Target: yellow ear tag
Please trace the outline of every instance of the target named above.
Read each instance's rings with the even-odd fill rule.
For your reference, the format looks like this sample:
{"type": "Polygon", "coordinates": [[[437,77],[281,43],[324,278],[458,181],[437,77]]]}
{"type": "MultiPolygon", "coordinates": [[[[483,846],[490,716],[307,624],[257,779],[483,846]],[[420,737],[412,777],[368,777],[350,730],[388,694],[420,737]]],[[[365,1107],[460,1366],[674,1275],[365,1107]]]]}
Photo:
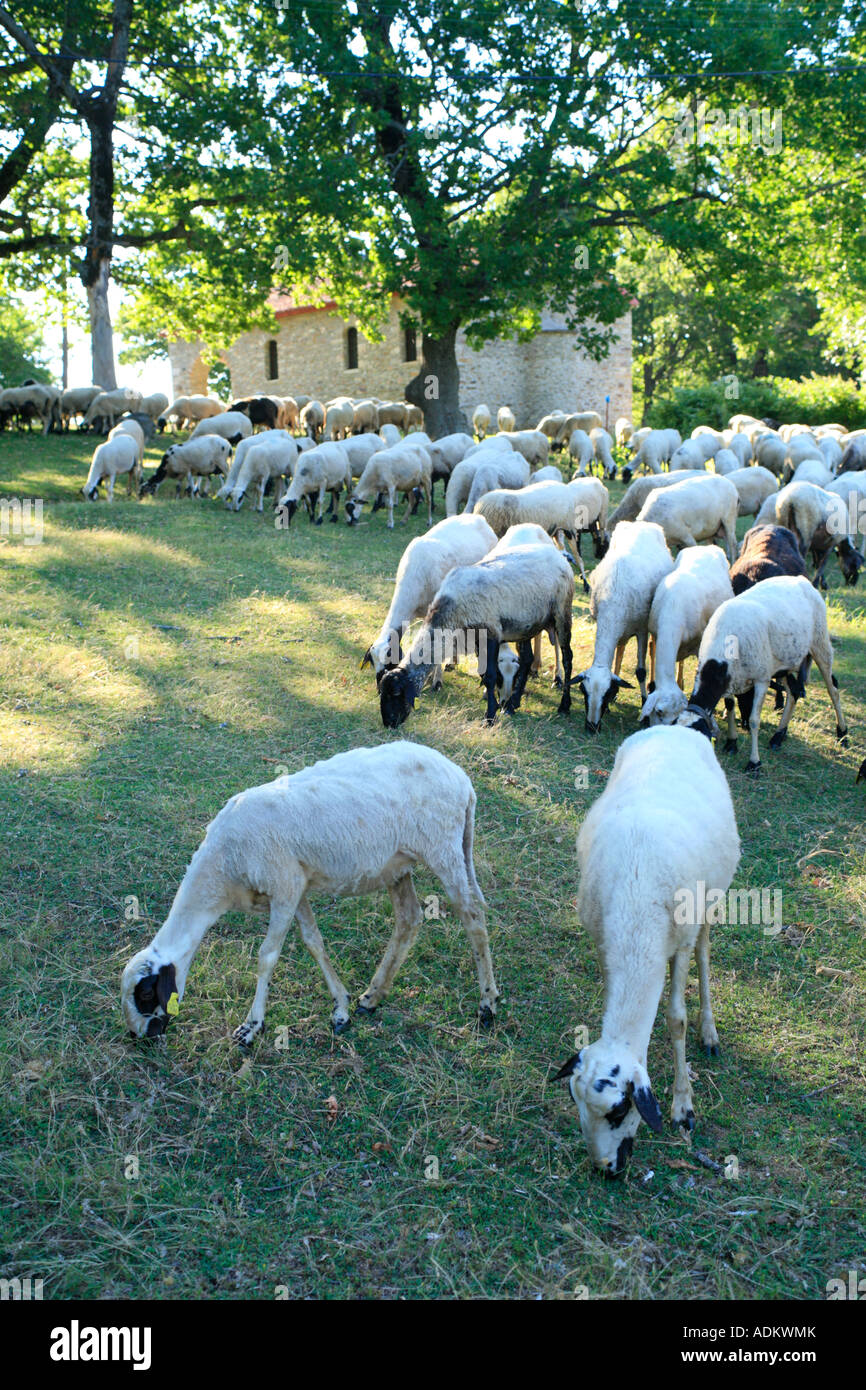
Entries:
{"type": "Polygon", "coordinates": [[[179,1001],[177,992],[173,992],[170,996],[166,1006],[166,1013],[170,1016],[177,1016],[179,1012],[179,1001]]]}

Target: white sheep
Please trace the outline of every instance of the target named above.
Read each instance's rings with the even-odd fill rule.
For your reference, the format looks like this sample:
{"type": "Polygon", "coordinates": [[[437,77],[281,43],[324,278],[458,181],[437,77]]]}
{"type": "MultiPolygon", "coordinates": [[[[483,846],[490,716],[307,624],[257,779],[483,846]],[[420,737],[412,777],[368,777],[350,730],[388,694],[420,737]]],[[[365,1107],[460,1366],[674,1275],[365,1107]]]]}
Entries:
{"type": "Polygon", "coordinates": [[[594,448],[593,443],[586,432],[576,428],[568,438],[568,452],[575,470],[574,476],[583,477],[591,466],[594,458],[594,448]]]}
{"type": "MultiPolygon", "coordinates": [[[[299,421],[300,429],[316,442],[320,441],[325,422],[325,408],[319,400],[309,400],[300,410],[299,421]]],[[[353,408],[353,420],[354,418],[354,406],[353,408]]]]}
{"type": "Polygon", "coordinates": [[[675,1058],[671,1120],[689,1131],[695,1124],[693,1092],[686,1059],[686,986],[691,955],[695,954],[699,971],[701,1041],[708,1054],[718,1054],[719,1042],[711,1004],[709,964],[709,917],[727,892],[740,858],[740,844],[729,787],[708,741],[686,729],[660,726],[632,735],[619,747],[610,778],[582,824],[577,847],[580,876],[577,916],[596,943],[604,980],[604,1010],[601,1036],[570,1058],[556,1076],[568,1079],[592,1162],[612,1178],[623,1172],[642,1118],[657,1133],[664,1127],[647,1068],[647,1051],[669,966],[670,990],[665,1019],[675,1058]]]}
{"type": "Polygon", "coordinates": [[[298,459],[298,451],[293,438],[273,438],[277,431],[269,431],[264,435],[256,436],[256,446],[246,452],[232,487],[226,496],[226,508],[240,511],[246,493],[252,489],[256,490],[255,511],[263,512],[265,491],[269,483],[278,478],[292,475],[298,459]]]}
{"type": "Polygon", "coordinates": [[[338,397],[326,404],[323,440],[345,439],[351,432],[354,418],[354,406],[352,400],[347,397],[338,397]]]}
{"type": "Polygon", "coordinates": [[[473,511],[478,500],[488,492],[503,488],[518,489],[530,482],[530,467],[523,456],[515,452],[508,453],[500,452],[492,455],[490,459],[479,463],[473,472],[464,511],[469,513],[473,511]]]}
{"type": "MultiPolygon", "coordinates": [[[[527,522],[511,526],[489,552],[489,558],[508,550],[517,549],[527,545],[542,545],[555,546],[556,542],[542,527],[534,523],[527,522]]],[[[500,646],[498,662],[502,685],[500,692],[500,705],[506,705],[510,699],[519,666],[519,659],[511,647],[507,644],[500,646]]],[[[533,658],[529,673],[536,675],[541,669],[541,632],[533,640],[533,658]]],[[[562,689],[562,666],[558,642],[554,637],[555,671],[554,687],[562,689]]]]}
{"type": "Polygon", "coordinates": [[[343,439],[339,442],[348,459],[353,477],[360,477],[373,454],[382,451],[388,447],[378,433],[365,433],[343,439]]]}
{"type": "Polygon", "coordinates": [[[364,502],[380,493],[386,494],[388,501],[388,529],[394,528],[394,506],[398,492],[408,499],[403,521],[407,521],[415,489],[420,489],[426,501],[429,527],[432,523],[431,469],[429,451],[423,444],[415,444],[409,435],[399,445],[374,453],[367,464],[346,505],[348,525],[356,525],[360,516],[364,502]]]}
{"type": "Polygon", "coordinates": [[[439,879],[466,932],[476,966],[480,995],[479,1022],[486,1027],[494,1018],[498,996],[489,949],[483,897],[474,872],[473,845],[476,796],[468,775],[442,754],[417,743],[400,740],[372,748],[357,748],[233,796],[207,827],[205,838],[190,862],[163,926],[149,944],[128,962],[121,979],[121,1004],[129,1031],[137,1038],[162,1035],[183,1001],[189,968],[208,928],[228,911],[268,910],[270,923],[259,953],[256,993],[246,1018],[232,1036],[245,1047],[262,1031],[271,976],[292,921],[296,918],[304,943],[319,966],[334,1003],[331,1022],[336,1033],[344,1032],[350,1021],[348,992],[330,962],[309,901],[311,896],[354,897],[385,889],[391,898],[395,918],[392,934],[376,973],[357,1003],[359,1013],[371,1013],[389,991],[424,918],[411,876],[414,865],[425,865],[439,879]]]}
{"type": "Polygon", "coordinates": [[[753,439],[753,449],[756,462],[776,475],[781,476],[784,468],[787,452],[785,443],[777,432],[766,430],[753,439]]]}
{"type": "Polygon", "coordinates": [[[331,493],[332,504],[329,510],[333,521],[337,520],[336,508],[343,488],[352,491],[351,467],[347,454],[339,443],[330,441],[307,450],[298,460],[289,487],[278,502],[277,509],[289,526],[300,501],[308,501],[310,523],[322,524],[325,493],[331,493]],[[310,506],[314,498],[316,505],[310,506]]]}
{"type": "Polygon", "coordinates": [[[684,661],[698,651],[702,635],[712,613],[723,603],[734,596],[725,554],[717,545],[682,550],[671,572],[662,579],[655,592],[649,617],[650,691],[641,711],[641,718],[653,724],[672,722],[688,702],[682,688],[684,661]]]}
{"type": "Polygon", "coordinates": [[[145,439],[144,430],[137,420],[130,418],[125,418],[112,428],[107,435],[109,439],[125,434],[134,439],[137,447],[139,465],[143,462],[145,447],[145,439]]]}
{"type": "Polygon", "coordinates": [[[808,482],[792,482],[767,497],[756,517],[755,525],[774,524],[783,526],[792,531],[797,539],[804,557],[808,554],[815,533],[824,525],[832,514],[834,504],[831,495],[824,489],[808,482]]]}
{"type": "Polygon", "coordinates": [[[688,478],[672,488],[654,490],[647,498],[638,516],[639,521],[652,522],[661,526],[668,544],[680,548],[693,545],[703,540],[722,536],[731,564],[737,556],[736,523],[740,497],[735,486],[722,476],[709,475],[701,479],[688,478]]]}
{"type": "Polygon", "coordinates": [[[475,475],[479,468],[497,461],[509,461],[518,471],[520,487],[529,479],[530,465],[507,444],[496,444],[490,439],[483,444],[469,449],[463,459],[453,467],[446,486],[445,503],[447,516],[455,515],[465,506],[475,475]]]}
{"type": "Polygon", "coordinates": [[[510,408],[506,406],[501,406],[497,413],[497,424],[499,432],[511,432],[515,430],[516,426],[516,420],[514,415],[510,408]]]}
{"type": "MultiPolygon", "coordinates": [[[[215,500],[227,497],[234,487],[240,472],[241,466],[248,451],[266,440],[258,435],[250,435],[239,442],[234,451],[230,468],[223,484],[215,495],[215,500]]],[[[290,440],[295,444],[296,454],[300,452],[304,442],[312,445],[312,441],[295,440],[289,429],[279,429],[268,432],[266,438],[268,442],[278,439],[285,440],[290,440]]],[[[289,472],[293,471],[294,461],[289,472]]]]}
{"type": "Polygon", "coordinates": [[[519,431],[514,430],[505,433],[504,437],[514,451],[522,454],[532,469],[543,466],[548,462],[550,442],[547,436],[536,430],[528,429],[519,431]]]}
{"type": "Polygon", "coordinates": [[[621,447],[627,444],[631,439],[634,432],[633,424],[630,418],[625,416],[617,417],[614,429],[616,444],[621,447]]]}
{"type": "Polygon", "coordinates": [[[172,446],[167,450],[154,473],[147,480],[141,489],[142,495],[155,493],[165,477],[173,477],[176,482],[176,497],[185,489],[188,493],[206,495],[209,477],[215,473],[225,476],[231,447],[228,441],[218,435],[208,435],[172,446]]]}
{"type": "Polygon", "coordinates": [[[146,414],[154,421],[160,418],[169,405],[168,397],[164,393],[158,392],[143,397],[138,408],[142,412],[146,414]]]}
{"type": "Polygon", "coordinates": [[[564,482],[561,469],[556,464],[551,464],[536,470],[530,474],[530,479],[531,483],[549,482],[564,482]]]}
{"type": "Polygon", "coordinates": [[[592,441],[595,457],[601,466],[604,476],[610,479],[614,478],[616,473],[616,464],[612,454],[613,440],[608,431],[600,427],[595,427],[588,432],[592,441]]]}
{"type": "Polygon", "coordinates": [[[778,491],[778,479],[773,473],[758,465],[740,468],[724,476],[736,487],[739,499],[738,508],[738,516],[756,515],[768,497],[778,491]]]}
{"type": "Polygon", "coordinates": [[[97,500],[99,484],[105,479],[107,500],[112,503],[115,478],[119,475],[128,474],[128,494],[132,495],[133,485],[138,495],[141,479],[141,466],[139,450],[136,440],[129,434],[123,433],[101,443],[94,452],[90,469],[82,492],[89,501],[97,500]]]}
{"type": "Polygon", "coordinates": [[[753,457],[753,450],[752,443],[747,434],[740,432],[726,431],[724,435],[725,447],[735,454],[738,459],[740,467],[744,468],[750,464],[753,457]]]}
{"type": "Polygon", "coordinates": [[[750,758],[746,771],[756,776],[760,770],[758,739],[762,706],[771,683],[780,672],[786,674],[788,690],[778,729],[769,742],[774,751],[783,744],[796,700],[804,694],[812,659],[818,664],[836,713],[836,738],[845,743],[847,731],[832,670],[833,658],[824,599],[806,578],[786,576],[765,579],[721,605],[710,618],[700,644],[694,691],[686,711],[679,716],[679,722],[693,721],[702,710],[709,721],[718,702],[724,699],[728,720],[728,736],[723,751],[734,752],[737,746],[734,697],[753,691],[749,723],[751,737],[750,758]]]}
{"type": "Polygon", "coordinates": [[[477,642],[479,669],[487,695],[486,723],[493,723],[497,708],[496,691],[499,647],[505,642],[518,642],[519,666],[508,701],[501,707],[510,715],[518,710],[532,661],[532,637],[543,631],[560,642],[563,670],[563,692],[557,712],[568,715],[571,706],[570,681],[572,662],[571,629],[574,583],[568,562],[557,548],[531,544],[452,570],[445,578],[410,649],[395,669],[384,674],[380,686],[380,711],[386,728],[397,728],[408,718],[432,668],[446,659],[446,653],[466,637],[477,642]]]}
{"type": "Polygon", "coordinates": [[[157,420],[158,429],[162,432],[170,421],[174,420],[179,429],[193,425],[197,422],[224,412],[227,408],[218,398],[199,395],[187,397],[178,397],[157,420]]]}
{"type": "Polygon", "coordinates": [[[83,417],[92,403],[102,392],[102,387],[94,385],[84,387],[67,389],[62,392],[60,405],[61,413],[61,421],[64,428],[68,429],[70,421],[73,416],[83,417]]]}
{"type": "Polygon", "coordinates": [[[604,534],[607,522],[608,493],[600,479],[573,479],[569,484],[560,482],[533,482],[518,490],[499,489],[485,494],[476,502],[476,513],[482,515],[500,538],[511,527],[526,522],[534,523],[566,543],[580,570],[585,591],[588,586],[580,548],[580,535],[587,530],[592,535],[596,556],[600,557],[604,549],[604,534]]]}
{"type": "Polygon", "coordinates": [[[822,457],[809,456],[797,465],[793,472],[790,481],[800,483],[804,482],[813,484],[825,489],[833,480],[833,474],[822,457]]]}
{"type": "Polygon", "coordinates": [[[83,427],[99,429],[106,433],[124,413],[140,410],[143,397],[139,391],[126,388],[121,388],[110,391],[101,392],[91,403],[84,416],[83,427]]]}
{"type": "Polygon", "coordinates": [[[598,734],[604,714],[622,687],[633,688],[619,674],[626,644],[634,636],[637,642],[637,675],[642,699],[646,700],[645,669],[650,611],[656,588],[674,567],[662,529],[657,525],[638,520],[620,523],[613,533],[609,550],[593,572],[591,582],[590,616],[597,623],[592,665],[574,677],[584,697],[586,731],[598,734]]]}
{"type": "Polygon", "coordinates": [[[668,462],[673,454],[682,442],[679,432],[674,429],[654,430],[644,427],[633,435],[631,445],[634,452],[628,468],[624,470],[623,476],[627,482],[632,473],[641,468],[648,469],[655,474],[660,473],[663,462],[668,462]]]}
{"type": "Polygon", "coordinates": [[[728,475],[733,472],[739,470],[741,466],[740,461],[735,452],[722,446],[716,453],[713,458],[714,470],[716,474],[723,475],[728,475]]]}
{"type": "MultiPolygon", "coordinates": [[[[676,485],[685,480],[682,471],[671,473],[649,474],[636,479],[630,483],[618,506],[610,514],[607,527],[608,537],[617,525],[624,521],[635,521],[648,496],[658,488],[664,488],[676,485]]],[[[710,478],[710,474],[695,474],[696,479],[710,478]]]]}
{"type": "Polygon", "coordinates": [[[670,471],[676,471],[692,470],[705,471],[707,458],[705,447],[700,439],[690,439],[683,442],[672,454],[670,460],[670,471]]]}
{"type": "Polygon", "coordinates": [[[390,447],[400,442],[403,436],[400,430],[396,424],[391,421],[381,425],[379,431],[379,436],[383,441],[386,447],[390,447]]]}
{"type": "Polygon", "coordinates": [[[837,437],[831,434],[818,438],[818,447],[830,471],[834,476],[842,460],[843,452],[837,437]]]}
{"type": "Polygon", "coordinates": [[[212,436],[218,436],[228,441],[230,445],[234,445],[253,434],[253,424],[245,413],[238,411],[224,411],[199,421],[193,429],[190,439],[212,436]]]}
{"type": "Polygon", "coordinates": [[[485,404],[480,404],[475,407],[472,416],[473,433],[480,439],[483,439],[490,427],[491,421],[491,413],[489,407],[485,404]]]}

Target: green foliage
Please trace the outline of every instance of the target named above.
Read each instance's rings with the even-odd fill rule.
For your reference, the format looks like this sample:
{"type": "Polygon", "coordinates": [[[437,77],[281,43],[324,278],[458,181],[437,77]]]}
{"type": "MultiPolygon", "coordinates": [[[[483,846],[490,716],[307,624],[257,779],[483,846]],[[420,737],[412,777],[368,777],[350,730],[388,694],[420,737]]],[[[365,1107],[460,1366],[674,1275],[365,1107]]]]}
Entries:
{"type": "Polygon", "coordinates": [[[760,419],[769,418],[785,423],[815,424],[837,422],[853,429],[866,427],[866,395],[853,380],[839,376],[823,377],[813,375],[799,381],[780,377],[770,377],[741,382],[733,376],[696,386],[675,388],[668,397],[657,400],[650,409],[646,423],[656,428],[677,428],[685,438],[698,424],[709,424],[719,429],[727,428],[729,417],[735,414],[750,414],[760,419]]]}
{"type": "Polygon", "coordinates": [[[12,300],[0,298],[0,383],[4,386],[16,386],[29,377],[41,381],[49,382],[53,379],[44,361],[45,345],[41,326],[24,307],[12,300]]]}

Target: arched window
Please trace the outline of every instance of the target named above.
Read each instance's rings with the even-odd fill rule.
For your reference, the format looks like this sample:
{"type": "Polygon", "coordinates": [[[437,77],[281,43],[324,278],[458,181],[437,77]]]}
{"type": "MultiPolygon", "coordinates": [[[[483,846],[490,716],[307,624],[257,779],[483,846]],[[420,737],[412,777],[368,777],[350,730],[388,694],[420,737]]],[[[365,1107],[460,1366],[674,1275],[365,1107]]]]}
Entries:
{"type": "Polygon", "coordinates": [[[407,363],[417,361],[417,334],[414,325],[404,329],[404,359],[407,363]]]}
{"type": "Polygon", "coordinates": [[[358,332],[356,327],[349,327],[346,332],[346,361],[347,369],[352,370],[358,368],[358,332]]]}
{"type": "Polygon", "coordinates": [[[279,374],[278,363],[278,345],[275,339],[267,341],[266,368],[266,375],[268,380],[276,380],[279,374]]]}

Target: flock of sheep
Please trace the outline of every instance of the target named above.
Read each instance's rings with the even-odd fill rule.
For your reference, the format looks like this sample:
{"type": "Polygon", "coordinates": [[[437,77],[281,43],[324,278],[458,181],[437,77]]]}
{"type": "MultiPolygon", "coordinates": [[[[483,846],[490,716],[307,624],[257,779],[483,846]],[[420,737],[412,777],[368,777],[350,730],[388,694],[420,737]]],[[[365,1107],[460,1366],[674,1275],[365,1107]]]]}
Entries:
{"type": "MultiPolygon", "coordinates": [[[[737,716],[750,735],[749,773],[759,775],[759,714],[771,689],[782,714],[769,746],[779,748],[815,661],[834,707],[836,739],[846,739],[822,587],[828,555],[835,550],[846,583],[855,583],[861,563],[855,503],[866,494],[866,434],[837,426],[769,428],[763,421],[735,415],[727,432],[700,426],[685,442],[674,430],[640,430],[618,420],[613,438],[593,412],[548,414],[535,429],[517,431],[509,411],[492,437],[487,407],[475,411],[474,432],[432,441],[408,419],[359,422],[336,402],[255,435],[250,401],[198,421],[188,442],[169,449],[145,490],[171,475],[193,493],[213,471],[224,476],[218,495],[235,510],[252,488],[260,510],[269,483],[288,522],[300,504],[320,523],[328,493],[334,522],[341,491],[350,525],[374,497],[393,511],[397,494],[431,509],[434,483],[444,481],[446,516],[405,547],[389,609],[361,664],[374,668],[383,725],[399,729],[428,683],[438,690],[446,670],[470,649],[477,654],[488,722],[518,711],[545,632],[555,649],[560,714],[569,714],[573,683],[583,695],[586,733],[595,734],[622,686],[624,647],[635,638],[642,728],[622,743],[605,789],[585,818],[578,838],[579,918],[595,939],[604,969],[605,1004],[601,1037],[569,1058],[557,1076],[567,1079],[593,1163],[611,1177],[624,1171],[641,1119],[659,1131],[663,1121],[647,1069],[647,1048],[669,968],[671,985],[666,1019],[675,1056],[671,1122],[690,1131],[696,1122],[685,1050],[685,984],[693,952],[700,968],[700,1039],[710,1055],[719,1052],[710,996],[708,913],[675,911],[685,889],[696,903],[726,895],[741,854],[730,791],[711,740],[723,741],[714,716],[720,701],[726,712],[725,754],[737,747],[737,716]],[[596,631],[591,664],[573,675],[572,622],[575,568],[581,573],[596,631]],[[629,487],[613,511],[605,482],[617,473],[617,456],[629,487]],[[586,531],[600,560],[587,581],[579,549],[586,531]],[[692,695],[682,688],[684,660],[697,655],[692,695]],[[738,515],[756,518],[738,551],[735,530],[738,515]],[[557,446],[568,453],[574,476],[548,460],[557,446]]],[[[191,961],[208,927],[230,910],[268,910],[253,1002],[234,1039],[247,1046],[262,1029],[270,977],[294,919],[332,994],[335,1032],[350,1025],[349,997],[327,954],[308,899],[316,893],[350,897],[385,888],[393,902],[394,928],[383,957],[355,1009],[369,1014],[386,995],[424,920],[411,872],[423,864],[440,880],[467,934],[478,976],[480,1024],[492,1023],[499,999],[472,852],[476,796],[468,776],[448,758],[417,743],[398,740],[341,754],[233,797],[210,824],[159,932],[128,964],[121,979],[124,1016],[133,1037],[159,1037],[179,1010],[191,961]]]]}

